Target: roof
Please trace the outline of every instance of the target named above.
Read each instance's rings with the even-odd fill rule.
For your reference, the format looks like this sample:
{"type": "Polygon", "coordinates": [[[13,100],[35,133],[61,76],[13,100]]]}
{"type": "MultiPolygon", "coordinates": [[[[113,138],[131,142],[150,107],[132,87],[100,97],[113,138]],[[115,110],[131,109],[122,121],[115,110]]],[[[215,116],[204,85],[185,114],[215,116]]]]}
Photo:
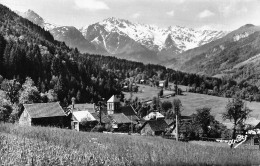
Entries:
{"type": "Polygon", "coordinates": [[[31,118],[38,118],[49,117],[66,116],[65,112],[64,111],[58,102],[55,102],[51,103],[41,103],[27,104],[23,104],[24,107],[26,111],[27,111],[31,118]]]}
{"type": "Polygon", "coordinates": [[[161,113],[157,112],[152,112],[150,113],[144,117],[142,117],[146,120],[149,120],[153,118],[157,119],[161,118],[165,118],[164,117],[161,113]]]}
{"type": "Polygon", "coordinates": [[[87,119],[87,121],[97,121],[93,115],[87,111],[75,111],[77,112],[73,112],[73,115],[75,119],[79,122],[82,122],[82,120],[87,119]]]}
{"type": "Polygon", "coordinates": [[[158,120],[154,120],[146,121],[142,127],[142,128],[146,126],[147,125],[149,125],[153,131],[165,131],[166,128],[168,128],[168,124],[166,123],[164,119],[156,119],[158,120]]]}
{"type": "MultiPolygon", "coordinates": [[[[103,113],[102,114],[101,116],[102,120],[101,118],[102,123],[109,123],[111,121],[108,116],[103,113]]],[[[100,117],[99,112],[94,112],[96,113],[91,113],[92,116],[99,122],[100,121],[100,117]]]]}
{"type": "MultiPolygon", "coordinates": [[[[90,113],[95,112],[95,104],[83,103],[85,104],[74,104],[74,108],[73,111],[89,111],[90,113]]],[[[69,105],[68,108],[71,109],[72,109],[72,105],[69,105]]]]}
{"type": "Polygon", "coordinates": [[[109,116],[111,120],[115,121],[117,124],[130,123],[131,123],[131,120],[126,116],[122,113],[118,113],[114,114],[108,115],[109,116]]]}
{"type": "Polygon", "coordinates": [[[120,108],[120,113],[122,113],[126,116],[127,116],[129,120],[130,118],[130,120],[135,122],[140,120],[137,115],[133,107],[131,106],[125,106],[120,108]]]}
{"type": "Polygon", "coordinates": [[[120,102],[120,101],[114,94],[107,102],[113,103],[116,102],[120,102]]]}
{"type": "Polygon", "coordinates": [[[173,123],[176,122],[172,119],[165,119],[165,122],[169,125],[175,124],[173,123]]]}
{"type": "Polygon", "coordinates": [[[260,122],[253,128],[256,129],[260,129],[260,122]]]}

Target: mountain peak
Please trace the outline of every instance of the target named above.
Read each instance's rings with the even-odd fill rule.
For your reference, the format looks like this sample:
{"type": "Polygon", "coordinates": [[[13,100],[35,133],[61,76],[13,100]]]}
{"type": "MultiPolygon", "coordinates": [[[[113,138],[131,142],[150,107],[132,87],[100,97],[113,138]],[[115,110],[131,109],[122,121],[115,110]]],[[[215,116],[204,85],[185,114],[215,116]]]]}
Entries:
{"type": "Polygon", "coordinates": [[[107,23],[108,22],[112,24],[118,24],[123,23],[123,22],[127,24],[131,24],[131,22],[127,20],[113,17],[110,17],[108,18],[104,20],[103,19],[103,23],[107,23]]]}
{"type": "Polygon", "coordinates": [[[242,26],[238,29],[244,29],[254,27],[256,26],[252,24],[246,24],[242,26]]]}

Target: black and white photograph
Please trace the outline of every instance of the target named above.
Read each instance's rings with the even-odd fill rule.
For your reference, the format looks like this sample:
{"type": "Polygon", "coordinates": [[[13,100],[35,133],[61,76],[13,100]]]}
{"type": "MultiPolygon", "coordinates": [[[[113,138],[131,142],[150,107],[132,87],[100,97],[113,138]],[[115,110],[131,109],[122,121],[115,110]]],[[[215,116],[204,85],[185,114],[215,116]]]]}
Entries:
{"type": "Polygon", "coordinates": [[[229,165],[260,166],[260,0],[0,0],[0,166],[168,166],[191,165],[204,166],[229,165]]]}

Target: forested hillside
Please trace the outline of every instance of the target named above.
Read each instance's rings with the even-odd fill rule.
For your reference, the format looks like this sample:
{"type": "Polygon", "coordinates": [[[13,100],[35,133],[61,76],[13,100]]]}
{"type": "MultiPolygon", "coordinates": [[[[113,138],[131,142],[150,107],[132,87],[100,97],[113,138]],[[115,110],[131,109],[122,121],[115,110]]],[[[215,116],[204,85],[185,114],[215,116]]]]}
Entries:
{"type": "MultiPolygon", "coordinates": [[[[194,74],[190,74],[172,70],[162,66],[149,64],[145,65],[143,63],[124,60],[113,57],[97,55],[82,54],[76,49],[69,48],[62,42],[55,41],[52,35],[47,31],[27,20],[19,16],[1,4],[0,7],[0,75],[7,80],[15,79],[23,84],[27,77],[31,77],[40,93],[45,93],[52,90],[57,94],[57,99],[64,105],[69,104],[74,95],[79,103],[86,102],[97,102],[103,98],[107,99],[114,94],[121,94],[121,83],[127,78],[133,77],[134,78],[151,79],[154,83],[163,80],[173,81],[183,85],[189,85],[194,92],[208,94],[208,90],[214,90],[213,95],[230,97],[239,93],[243,90],[242,98],[247,99],[250,97],[254,99],[258,96],[258,88],[245,84],[237,85],[237,83],[229,79],[222,80],[217,78],[213,78],[194,74]]],[[[36,102],[47,102],[42,100],[36,102]]]]}

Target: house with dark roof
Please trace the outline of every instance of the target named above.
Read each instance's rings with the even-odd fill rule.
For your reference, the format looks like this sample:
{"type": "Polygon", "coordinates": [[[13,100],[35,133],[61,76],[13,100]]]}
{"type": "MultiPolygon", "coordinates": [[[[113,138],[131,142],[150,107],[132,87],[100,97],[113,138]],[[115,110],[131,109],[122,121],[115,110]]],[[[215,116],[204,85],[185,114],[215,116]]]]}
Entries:
{"type": "Polygon", "coordinates": [[[120,107],[120,109],[119,109],[114,113],[123,113],[133,124],[137,124],[140,120],[140,119],[137,115],[136,111],[134,109],[131,105],[127,106],[120,107]]]}
{"type": "Polygon", "coordinates": [[[39,103],[27,104],[23,104],[23,108],[21,113],[19,117],[19,124],[24,125],[32,126],[33,125],[47,126],[64,127],[70,127],[70,117],[67,116],[62,108],[58,102],[55,102],[51,103],[39,103]]]}
{"type": "Polygon", "coordinates": [[[141,130],[141,135],[147,135],[151,136],[160,135],[164,134],[164,133],[168,127],[168,124],[166,123],[164,119],[155,119],[157,120],[152,120],[146,121],[143,125],[140,130],[141,130]]]}

